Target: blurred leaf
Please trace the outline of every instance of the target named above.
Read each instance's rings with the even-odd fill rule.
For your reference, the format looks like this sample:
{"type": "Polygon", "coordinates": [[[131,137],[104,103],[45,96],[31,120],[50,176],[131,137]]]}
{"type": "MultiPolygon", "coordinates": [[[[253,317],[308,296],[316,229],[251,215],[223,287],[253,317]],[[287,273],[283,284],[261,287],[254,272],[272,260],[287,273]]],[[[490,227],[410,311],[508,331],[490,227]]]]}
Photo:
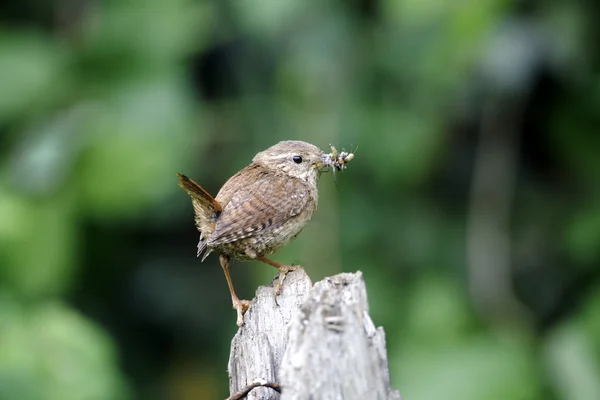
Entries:
{"type": "Polygon", "coordinates": [[[140,58],[145,63],[168,64],[179,61],[193,50],[198,49],[205,40],[208,33],[213,24],[211,20],[213,16],[212,4],[208,2],[195,2],[191,0],[175,0],[171,1],[157,0],[144,1],[132,0],[104,2],[102,12],[94,15],[94,19],[86,25],[89,31],[89,42],[87,51],[95,55],[105,54],[109,57],[106,62],[119,62],[119,59],[114,59],[110,56],[121,54],[130,59],[140,58]]]}
{"type": "Polygon", "coordinates": [[[568,96],[558,108],[557,112],[553,113],[549,119],[548,126],[551,142],[558,158],[564,163],[564,168],[571,173],[580,181],[584,183],[587,190],[598,195],[598,188],[600,188],[600,158],[597,154],[597,150],[600,145],[600,135],[596,134],[599,117],[597,113],[598,101],[592,87],[588,87],[579,97],[568,96]]]}
{"type": "Polygon", "coordinates": [[[445,344],[449,344],[461,341],[474,329],[472,320],[473,316],[470,312],[467,300],[456,285],[451,281],[435,278],[433,279],[424,279],[414,287],[409,300],[410,304],[405,331],[408,340],[417,344],[435,347],[445,344]]]}
{"type": "Polygon", "coordinates": [[[411,91],[410,96],[411,104],[419,103],[422,108],[433,108],[431,118],[447,110],[456,99],[456,90],[464,90],[466,74],[472,69],[485,45],[485,39],[491,29],[498,20],[500,15],[511,2],[510,0],[489,0],[485,1],[461,0],[456,2],[432,1],[424,2],[411,0],[395,1],[384,1],[385,16],[389,30],[387,34],[397,40],[378,40],[382,66],[389,71],[411,91]]]}
{"type": "Polygon", "coordinates": [[[258,33],[266,37],[276,37],[279,35],[294,22],[301,18],[306,21],[306,17],[311,16],[315,16],[319,12],[325,12],[327,8],[327,3],[313,0],[272,2],[269,0],[257,0],[253,2],[237,1],[230,3],[234,8],[242,26],[244,26],[248,31],[258,33]]]}
{"type": "Polygon", "coordinates": [[[175,176],[193,155],[198,144],[203,140],[202,136],[191,137],[193,116],[185,89],[178,80],[167,77],[156,76],[155,79],[132,82],[127,86],[115,92],[88,122],[85,133],[92,139],[81,160],[79,171],[79,181],[85,210],[96,216],[117,215],[128,218],[134,218],[145,213],[145,208],[162,200],[177,189],[175,176]]]}
{"type": "Polygon", "coordinates": [[[584,330],[587,334],[589,338],[595,338],[592,342],[594,348],[594,352],[597,362],[600,362],[600,340],[596,340],[600,337],[600,287],[596,285],[590,288],[588,295],[584,297],[582,304],[584,305],[582,310],[581,321],[584,327],[584,330]]]}
{"type": "Polygon", "coordinates": [[[0,326],[0,394],[3,400],[17,400],[30,399],[59,400],[106,399],[116,400],[129,398],[126,387],[117,372],[117,365],[112,344],[105,334],[97,327],[60,303],[48,303],[33,307],[19,306],[4,295],[0,297],[0,318],[3,322],[0,326]]]}
{"type": "Polygon", "coordinates": [[[600,207],[594,207],[590,209],[577,209],[574,217],[566,227],[566,231],[564,241],[566,249],[574,260],[584,265],[594,265],[594,260],[596,260],[600,254],[600,207]]]}
{"type": "Polygon", "coordinates": [[[0,33],[0,87],[2,91],[0,98],[0,123],[12,118],[31,112],[41,105],[52,104],[59,98],[65,84],[69,78],[65,74],[65,69],[68,53],[60,46],[44,37],[30,33],[5,31],[0,33]]]}
{"type": "Polygon", "coordinates": [[[544,354],[552,385],[561,394],[561,398],[567,400],[592,400],[600,398],[600,382],[598,378],[600,374],[600,368],[598,357],[594,357],[593,337],[583,329],[580,323],[573,321],[564,324],[553,331],[544,343],[544,354]]]}
{"type": "Polygon", "coordinates": [[[428,117],[417,110],[401,110],[394,106],[389,105],[372,112],[369,131],[374,132],[369,141],[361,144],[361,155],[370,166],[378,171],[372,175],[384,185],[395,183],[399,180],[412,184],[423,182],[431,171],[440,146],[444,139],[439,121],[428,117]],[[380,167],[385,164],[385,168],[380,167]]]}
{"type": "Polygon", "coordinates": [[[70,183],[71,172],[74,168],[75,163],[89,139],[86,135],[81,135],[82,126],[92,110],[90,104],[81,104],[81,105],[67,109],[35,122],[21,137],[14,150],[9,165],[10,181],[15,187],[23,190],[28,193],[39,195],[51,195],[70,183]]]}
{"type": "Polygon", "coordinates": [[[5,217],[0,232],[0,284],[26,297],[36,297],[62,293],[68,286],[72,279],[77,245],[76,241],[77,235],[73,221],[75,208],[72,196],[66,194],[41,201],[13,195],[4,190],[0,195],[0,217],[5,217]]]}
{"type": "MultiPolygon", "coordinates": [[[[448,400],[499,400],[512,399],[527,400],[540,398],[536,395],[540,391],[538,376],[533,353],[527,344],[519,340],[498,341],[485,337],[472,337],[466,342],[440,347],[405,346],[405,350],[394,357],[396,361],[390,368],[402,393],[403,398],[414,400],[427,400],[441,398],[448,400]]],[[[438,325],[436,330],[445,331],[446,326],[438,325]]]]}

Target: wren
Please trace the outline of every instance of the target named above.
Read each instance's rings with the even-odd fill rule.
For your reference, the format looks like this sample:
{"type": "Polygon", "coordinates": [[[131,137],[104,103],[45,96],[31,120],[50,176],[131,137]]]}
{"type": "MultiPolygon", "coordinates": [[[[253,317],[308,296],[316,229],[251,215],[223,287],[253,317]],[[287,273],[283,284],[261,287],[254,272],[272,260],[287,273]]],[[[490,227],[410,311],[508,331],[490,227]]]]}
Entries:
{"type": "Polygon", "coordinates": [[[237,325],[242,327],[244,311],[250,306],[250,301],[239,299],[235,292],[229,271],[230,260],[258,260],[279,269],[279,278],[274,290],[277,296],[286,274],[298,267],[284,264],[265,258],[283,247],[301,232],[316,210],[318,202],[317,184],[322,171],[330,166],[340,171],[355,156],[351,153],[338,153],[332,145],[332,153],[323,153],[317,146],[301,141],[283,141],[255,155],[250,164],[231,177],[222,187],[215,198],[194,181],[181,174],[177,174],[180,186],[191,196],[195,215],[195,224],[200,233],[197,255],[203,261],[213,251],[220,253],[219,259],[229,287],[234,308],[237,312],[237,325]]]}

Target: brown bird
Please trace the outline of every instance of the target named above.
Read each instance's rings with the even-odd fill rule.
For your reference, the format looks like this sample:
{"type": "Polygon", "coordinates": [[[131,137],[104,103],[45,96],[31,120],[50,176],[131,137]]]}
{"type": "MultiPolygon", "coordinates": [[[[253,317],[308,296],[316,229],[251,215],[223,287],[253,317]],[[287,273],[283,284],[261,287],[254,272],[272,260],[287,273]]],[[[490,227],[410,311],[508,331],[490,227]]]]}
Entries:
{"type": "Polygon", "coordinates": [[[284,246],[301,232],[316,210],[318,202],[317,182],[323,168],[332,167],[340,170],[353,158],[353,154],[342,152],[339,156],[332,146],[332,153],[326,154],[314,145],[300,141],[283,141],[255,155],[251,163],[229,179],[214,198],[196,182],[181,174],[177,174],[180,186],[191,196],[194,209],[196,226],[201,233],[197,253],[204,260],[213,250],[220,253],[219,259],[226,278],[237,315],[237,326],[243,326],[243,313],[250,306],[250,301],[239,299],[234,290],[229,270],[229,260],[259,260],[279,269],[279,279],[275,289],[277,295],[286,273],[295,269],[294,265],[284,265],[266,258],[284,246]]]}

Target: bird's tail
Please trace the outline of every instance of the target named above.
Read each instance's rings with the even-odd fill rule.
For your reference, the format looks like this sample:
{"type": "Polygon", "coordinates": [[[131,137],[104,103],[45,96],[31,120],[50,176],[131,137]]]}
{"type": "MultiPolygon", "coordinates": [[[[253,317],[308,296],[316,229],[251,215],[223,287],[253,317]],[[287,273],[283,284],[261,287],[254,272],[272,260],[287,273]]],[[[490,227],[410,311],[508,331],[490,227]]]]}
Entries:
{"type": "MultiPolygon", "coordinates": [[[[179,186],[191,196],[195,214],[195,222],[198,229],[201,233],[198,245],[198,257],[206,248],[206,238],[214,231],[215,223],[222,211],[222,206],[204,189],[198,184],[186,176],[181,174],[177,174],[179,181],[179,186]]],[[[211,251],[209,248],[202,259],[203,261],[211,251]]]]}

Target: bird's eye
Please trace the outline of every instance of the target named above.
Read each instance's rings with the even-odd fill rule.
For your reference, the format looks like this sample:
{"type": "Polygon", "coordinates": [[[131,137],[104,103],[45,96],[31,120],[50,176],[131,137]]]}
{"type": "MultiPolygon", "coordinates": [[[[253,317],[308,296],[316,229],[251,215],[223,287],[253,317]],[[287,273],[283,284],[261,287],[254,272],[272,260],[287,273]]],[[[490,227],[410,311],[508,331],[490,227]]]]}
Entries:
{"type": "Polygon", "coordinates": [[[303,163],[301,162],[303,161],[301,156],[296,155],[292,157],[293,161],[297,164],[303,163]]]}

